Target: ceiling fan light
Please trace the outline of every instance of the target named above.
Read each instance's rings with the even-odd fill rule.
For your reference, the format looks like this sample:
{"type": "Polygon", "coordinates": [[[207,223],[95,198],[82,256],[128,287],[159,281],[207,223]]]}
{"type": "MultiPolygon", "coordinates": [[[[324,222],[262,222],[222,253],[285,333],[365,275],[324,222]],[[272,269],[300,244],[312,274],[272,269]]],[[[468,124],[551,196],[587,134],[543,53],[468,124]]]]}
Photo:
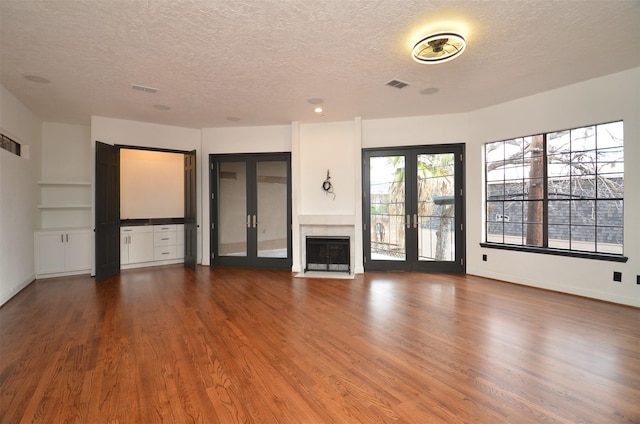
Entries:
{"type": "Polygon", "coordinates": [[[466,42],[463,36],[458,33],[449,31],[447,32],[440,32],[428,35],[417,42],[412,49],[412,57],[417,63],[428,64],[443,63],[451,60],[461,55],[466,47],[466,42]]]}

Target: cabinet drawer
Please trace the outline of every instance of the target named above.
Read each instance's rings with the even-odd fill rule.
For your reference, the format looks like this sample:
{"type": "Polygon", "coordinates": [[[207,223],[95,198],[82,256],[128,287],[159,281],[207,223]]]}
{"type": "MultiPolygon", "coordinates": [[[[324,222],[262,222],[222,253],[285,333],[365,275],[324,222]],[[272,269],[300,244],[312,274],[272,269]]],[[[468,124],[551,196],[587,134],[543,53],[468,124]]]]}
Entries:
{"type": "Polygon", "coordinates": [[[154,233],[171,232],[175,232],[176,230],[176,225],[174,224],[169,224],[167,225],[157,225],[153,226],[154,230],[153,228],[154,233]]]}
{"type": "Polygon", "coordinates": [[[154,232],[154,230],[152,226],[128,226],[124,227],[121,227],[120,230],[121,235],[133,234],[144,233],[150,233],[154,232]]]}
{"type": "Polygon", "coordinates": [[[176,259],[177,256],[176,251],[176,245],[170,246],[160,246],[154,248],[154,260],[158,261],[161,260],[165,260],[176,259]]]}
{"type": "Polygon", "coordinates": [[[161,246],[176,245],[176,235],[175,231],[173,232],[154,232],[154,246],[161,246]]]}

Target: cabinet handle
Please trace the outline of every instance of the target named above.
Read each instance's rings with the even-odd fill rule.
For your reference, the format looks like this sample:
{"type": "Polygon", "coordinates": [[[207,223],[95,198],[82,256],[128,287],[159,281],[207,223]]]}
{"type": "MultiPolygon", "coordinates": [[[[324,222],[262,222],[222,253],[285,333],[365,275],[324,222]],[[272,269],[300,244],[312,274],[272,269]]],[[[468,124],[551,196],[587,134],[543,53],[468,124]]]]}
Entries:
{"type": "Polygon", "coordinates": [[[418,226],[418,221],[417,214],[414,214],[414,228],[416,228],[417,230],[418,226]]]}
{"type": "Polygon", "coordinates": [[[169,238],[163,238],[160,240],[169,240],[169,238]]]}
{"type": "Polygon", "coordinates": [[[257,220],[256,215],[253,215],[253,228],[256,228],[257,226],[257,220]]]}
{"type": "Polygon", "coordinates": [[[65,235],[61,234],[61,243],[64,243],[64,236],[65,235]]]}
{"type": "Polygon", "coordinates": [[[66,235],[66,242],[70,241],[67,239],[69,238],[67,233],[66,235]]]}
{"type": "Polygon", "coordinates": [[[251,228],[251,216],[249,215],[247,215],[247,228],[251,228]]]}
{"type": "Polygon", "coordinates": [[[410,216],[411,215],[407,214],[406,219],[406,228],[409,229],[411,228],[411,221],[410,216]]]}

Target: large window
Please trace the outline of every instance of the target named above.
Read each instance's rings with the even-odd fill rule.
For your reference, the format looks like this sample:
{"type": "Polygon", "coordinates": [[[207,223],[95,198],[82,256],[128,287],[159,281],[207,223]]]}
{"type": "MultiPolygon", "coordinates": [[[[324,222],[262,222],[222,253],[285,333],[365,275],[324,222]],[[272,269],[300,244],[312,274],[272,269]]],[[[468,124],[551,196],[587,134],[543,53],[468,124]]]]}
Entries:
{"type": "Polygon", "coordinates": [[[624,172],[623,121],[609,123],[489,143],[485,144],[486,243],[486,247],[518,248],[523,247],[527,250],[616,260],[623,259],[623,186],[624,172]]]}

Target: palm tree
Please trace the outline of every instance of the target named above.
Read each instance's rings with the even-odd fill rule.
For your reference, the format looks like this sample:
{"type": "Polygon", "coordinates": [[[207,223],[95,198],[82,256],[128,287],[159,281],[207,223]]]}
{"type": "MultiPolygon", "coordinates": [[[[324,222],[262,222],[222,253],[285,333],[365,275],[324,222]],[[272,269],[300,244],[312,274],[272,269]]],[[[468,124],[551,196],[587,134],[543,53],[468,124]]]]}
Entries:
{"type": "MultiPolygon", "coordinates": [[[[437,219],[436,240],[436,247],[435,260],[447,259],[450,245],[451,224],[454,218],[455,207],[452,201],[442,200],[447,197],[453,200],[454,182],[454,154],[418,154],[417,159],[417,174],[418,214],[420,218],[418,227],[422,228],[423,224],[428,224],[428,228],[432,228],[432,223],[424,220],[437,219]],[[440,199],[436,205],[436,199],[440,199]]],[[[405,168],[403,156],[394,156],[389,159],[395,170],[394,175],[394,182],[391,186],[391,197],[396,200],[395,212],[404,215],[405,187],[405,168]]],[[[396,230],[399,240],[404,240],[404,225],[399,225],[396,230]]]]}

